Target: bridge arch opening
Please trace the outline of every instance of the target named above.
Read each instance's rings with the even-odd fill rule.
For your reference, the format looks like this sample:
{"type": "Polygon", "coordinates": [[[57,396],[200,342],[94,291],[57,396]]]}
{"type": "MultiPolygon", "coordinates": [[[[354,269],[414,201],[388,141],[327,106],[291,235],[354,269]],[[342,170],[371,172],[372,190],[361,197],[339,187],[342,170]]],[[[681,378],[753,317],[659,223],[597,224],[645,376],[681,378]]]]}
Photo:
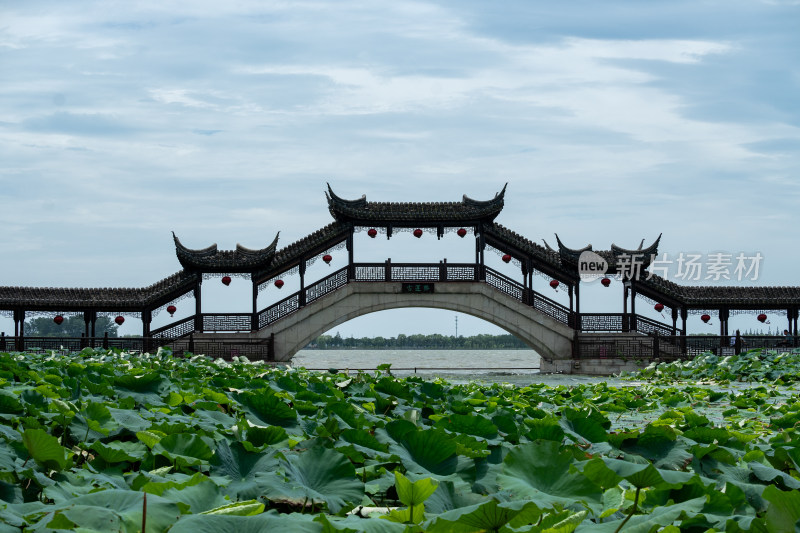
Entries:
{"type": "Polygon", "coordinates": [[[291,364],[308,368],[375,368],[380,364],[389,363],[395,368],[416,369],[420,371],[431,368],[455,370],[480,368],[482,372],[533,371],[539,368],[541,359],[539,354],[514,333],[472,314],[442,308],[422,307],[405,307],[368,312],[327,328],[295,354],[291,364]]]}

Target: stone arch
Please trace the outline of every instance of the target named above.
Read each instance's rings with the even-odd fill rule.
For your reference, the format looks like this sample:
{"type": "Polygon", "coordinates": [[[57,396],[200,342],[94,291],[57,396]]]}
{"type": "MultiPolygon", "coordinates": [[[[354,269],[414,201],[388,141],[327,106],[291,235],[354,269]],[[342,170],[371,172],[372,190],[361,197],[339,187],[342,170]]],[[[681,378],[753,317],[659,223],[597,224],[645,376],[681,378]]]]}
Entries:
{"type": "Polygon", "coordinates": [[[336,326],[363,315],[390,309],[418,307],[442,309],[468,314],[492,323],[523,341],[547,361],[571,357],[574,332],[571,328],[528,306],[482,283],[462,282],[464,283],[436,284],[436,292],[432,294],[406,294],[400,292],[400,284],[386,283],[351,283],[258,332],[258,337],[269,337],[275,334],[275,359],[288,361],[296,352],[323,333],[336,326]]]}

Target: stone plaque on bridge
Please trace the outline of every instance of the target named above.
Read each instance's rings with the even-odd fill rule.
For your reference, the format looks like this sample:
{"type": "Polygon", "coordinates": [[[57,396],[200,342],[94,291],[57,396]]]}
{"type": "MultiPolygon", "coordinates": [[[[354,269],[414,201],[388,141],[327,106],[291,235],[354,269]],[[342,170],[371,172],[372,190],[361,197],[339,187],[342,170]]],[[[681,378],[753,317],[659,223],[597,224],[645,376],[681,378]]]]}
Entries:
{"type": "Polygon", "coordinates": [[[427,294],[434,293],[434,283],[402,283],[402,293],[422,293],[427,294]]]}

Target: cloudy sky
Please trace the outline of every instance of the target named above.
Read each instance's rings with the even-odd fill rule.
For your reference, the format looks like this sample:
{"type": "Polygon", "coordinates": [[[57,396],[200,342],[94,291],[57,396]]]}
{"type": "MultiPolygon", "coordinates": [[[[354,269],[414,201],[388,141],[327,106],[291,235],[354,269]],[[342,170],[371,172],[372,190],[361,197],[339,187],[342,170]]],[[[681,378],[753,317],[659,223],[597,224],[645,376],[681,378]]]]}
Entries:
{"type": "MultiPolygon", "coordinates": [[[[0,3],[0,285],[145,286],[179,270],[170,233],[173,229],[189,247],[263,247],[280,231],[282,247],[331,222],[323,192],[328,180],[340,196],[402,201],[458,201],[464,193],[476,199],[489,198],[508,181],[507,205],[497,221],[538,242],[556,232],[568,246],[607,249],[612,242],[631,249],[663,232],[661,251],[677,256],[681,252],[762,253],[759,285],[799,285],[797,236],[800,196],[800,2],[788,0],[557,1],[396,1],[391,2],[143,1],[64,2],[30,1],[0,3]]],[[[454,314],[443,312],[383,312],[337,328],[344,335],[451,332],[454,314]]],[[[373,249],[360,245],[370,259],[401,256],[425,262],[472,253],[455,241],[415,244],[407,234],[373,249]]],[[[239,307],[247,308],[247,289],[226,293],[215,286],[208,311],[228,310],[232,294],[243,294],[239,307]]],[[[460,334],[493,330],[485,324],[463,317],[460,334]]],[[[616,293],[596,309],[619,310],[622,298],[616,293]]],[[[12,330],[11,320],[0,317],[0,329],[12,330]]]]}

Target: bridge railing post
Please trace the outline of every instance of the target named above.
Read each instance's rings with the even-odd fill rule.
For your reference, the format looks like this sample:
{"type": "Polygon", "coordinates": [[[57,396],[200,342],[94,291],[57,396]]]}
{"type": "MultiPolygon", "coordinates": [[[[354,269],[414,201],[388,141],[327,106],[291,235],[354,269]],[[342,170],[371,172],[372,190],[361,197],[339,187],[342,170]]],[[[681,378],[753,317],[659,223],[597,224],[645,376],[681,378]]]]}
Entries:
{"type": "Polygon", "coordinates": [[[660,350],[660,345],[659,334],[657,330],[653,332],[653,358],[655,359],[659,358],[660,350]]]}
{"type": "Polygon", "coordinates": [[[273,331],[268,339],[267,344],[267,361],[275,361],[275,335],[273,331]]]}
{"type": "Polygon", "coordinates": [[[439,262],[439,264],[438,281],[443,282],[443,281],[447,281],[447,268],[446,261],[447,263],[446,257],[444,260],[439,262]]]}
{"type": "Polygon", "coordinates": [[[384,277],[384,281],[388,282],[391,281],[391,258],[390,258],[385,261],[384,277]]]}

